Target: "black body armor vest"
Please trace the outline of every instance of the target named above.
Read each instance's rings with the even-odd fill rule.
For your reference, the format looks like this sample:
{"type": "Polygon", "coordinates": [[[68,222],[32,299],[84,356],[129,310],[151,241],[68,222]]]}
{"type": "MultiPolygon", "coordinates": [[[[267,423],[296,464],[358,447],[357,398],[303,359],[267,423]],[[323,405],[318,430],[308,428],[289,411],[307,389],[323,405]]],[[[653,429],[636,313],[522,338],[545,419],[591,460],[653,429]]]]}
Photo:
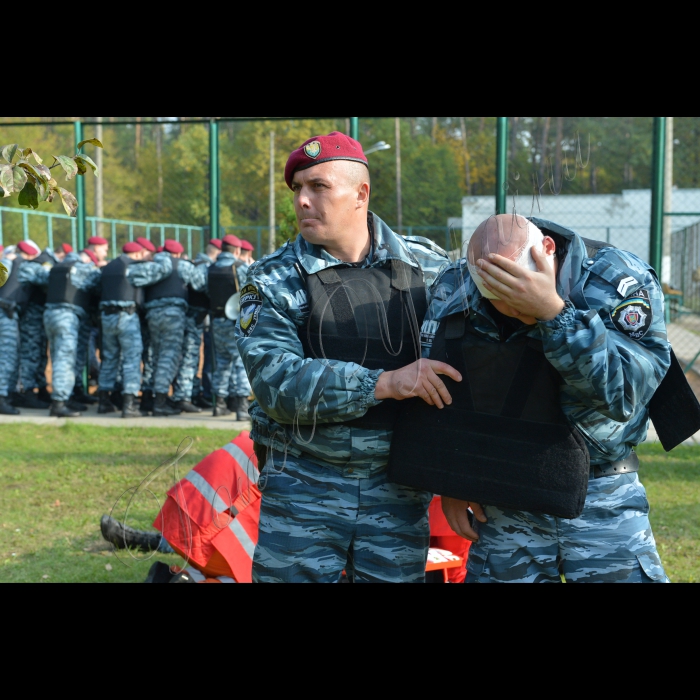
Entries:
{"type": "Polygon", "coordinates": [[[462,384],[443,377],[454,403],[440,411],[419,399],[406,401],[393,439],[389,477],[394,482],[456,499],[520,511],[544,513],[565,519],[578,519],[584,508],[590,476],[590,453],[580,432],[568,422],[561,409],[560,392],[561,378],[546,358],[541,343],[525,336],[508,342],[495,343],[477,335],[468,319],[461,313],[442,321],[430,358],[447,363],[463,374],[462,384]]]}
{"type": "Polygon", "coordinates": [[[146,304],[164,298],[178,298],[188,301],[188,285],[183,282],[178,273],[178,267],[181,262],[180,259],[174,258],[172,260],[173,270],[170,276],[157,284],[146,288],[145,296],[146,304]]]}
{"type": "MultiPolygon", "coordinates": [[[[31,285],[30,287],[28,303],[40,306],[45,306],[47,298],[47,294],[42,287],[31,285]]],[[[57,263],[55,259],[45,251],[42,254],[33,260],[28,262],[28,264],[48,265],[52,268],[57,263]]]]}
{"type": "Polygon", "coordinates": [[[21,258],[17,258],[13,261],[12,270],[6,284],[0,288],[0,308],[9,312],[20,311],[28,303],[30,296],[30,291],[26,286],[21,284],[19,280],[19,272],[22,265],[26,264],[21,258]]]}
{"type": "Polygon", "coordinates": [[[52,304],[68,304],[81,308],[89,313],[93,311],[95,306],[95,298],[92,292],[88,292],[80,290],[73,285],[71,273],[77,262],[64,262],[54,266],[50,273],[47,299],[47,303],[52,304]]]}
{"type": "Polygon", "coordinates": [[[215,264],[209,268],[208,275],[208,284],[210,303],[209,307],[212,313],[215,318],[224,318],[226,305],[230,298],[240,291],[237,271],[235,265],[222,267],[215,264]]]}
{"type": "Polygon", "coordinates": [[[111,262],[102,270],[102,295],[101,300],[103,303],[116,302],[131,302],[139,309],[143,304],[144,296],[143,289],[134,286],[128,279],[128,267],[136,262],[124,254],[111,262]]]}
{"type": "MultiPolygon", "coordinates": [[[[324,359],[355,363],[369,370],[395,371],[420,360],[420,327],[427,311],[427,299],[422,271],[395,259],[389,268],[331,268],[307,277],[307,288],[310,313],[309,323],[298,332],[307,358],[324,359]]],[[[400,401],[388,400],[373,408],[362,418],[347,422],[346,425],[367,430],[393,430],[400,410],[400,401]]]]}
{"type": "MultiPolygon", "coordinates": [[[[189,287],[189,306],[194,309],[209,309],[210,305],[209,297],[205,291],[199,291],[195,290],[191,287],[189,287]]],[[[209,264],[204,261],[198,261],[194,263],[196,267],[209,264]]]]}

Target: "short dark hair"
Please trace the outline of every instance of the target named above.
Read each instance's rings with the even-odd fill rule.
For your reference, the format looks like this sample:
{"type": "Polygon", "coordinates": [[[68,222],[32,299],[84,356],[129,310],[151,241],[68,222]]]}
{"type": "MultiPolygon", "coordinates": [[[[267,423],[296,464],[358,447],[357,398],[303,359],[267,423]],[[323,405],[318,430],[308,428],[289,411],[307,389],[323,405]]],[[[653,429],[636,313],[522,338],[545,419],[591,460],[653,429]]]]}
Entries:
{"type": "Polygon", "coordinates": [[[237,249],[237,247],[232,246],[225,243],[222,246],[222,252],[234,254],[237,249]]]}

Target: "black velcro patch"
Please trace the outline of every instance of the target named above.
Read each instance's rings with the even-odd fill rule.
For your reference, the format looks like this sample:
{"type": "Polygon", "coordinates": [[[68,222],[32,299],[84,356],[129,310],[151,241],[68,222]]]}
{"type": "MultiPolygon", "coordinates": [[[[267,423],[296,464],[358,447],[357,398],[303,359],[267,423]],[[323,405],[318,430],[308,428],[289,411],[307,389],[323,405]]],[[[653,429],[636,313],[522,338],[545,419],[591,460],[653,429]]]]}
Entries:
{"type": "Polygon", "coordinates": [[[611,313],[612,322],[618,330],[634,340],[640,341],[648,334],[654,319],[653,311],[648,291],[641,290],[627,299],[611,313]]]}

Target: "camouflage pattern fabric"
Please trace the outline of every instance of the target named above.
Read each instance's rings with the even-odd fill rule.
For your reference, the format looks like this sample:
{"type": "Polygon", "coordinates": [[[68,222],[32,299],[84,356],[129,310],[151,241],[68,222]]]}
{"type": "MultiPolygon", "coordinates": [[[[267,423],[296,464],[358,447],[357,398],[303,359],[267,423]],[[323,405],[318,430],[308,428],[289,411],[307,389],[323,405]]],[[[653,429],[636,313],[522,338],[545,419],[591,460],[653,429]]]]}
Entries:
{"type": "MultiPolygon", "coordinates": [[[[258,402],[252,410],[255,440],[262,444],[275,447],[297,457],[303,454],[320,464],[343,467],[350,463],[359,468],[385,468],[388,462],[391,440],[391,432],[348,428],[344,423],[364,416],[368,410],[379,403],[375,398],[376,383],[382,371],[371,371],[354,364],[327,360],[305,359],[298,333],[308,320],[309,312],[306,285],[297,267],[303,268],[308,275],[342,264],[320,248],[309,244],[301,237],[252,266],[249,271],[247,282],[259,300],[241,312],[253,314],[254,320],[238,331],[238,346],[258,402]]],[[[396,235],[382,220],[371,213],[370,225],[374,233],[374,247],[366,263],[367,267],[385,266],[392,260],[399,260],[418,268],[417,253],[424,262],[424,275],[431,280],[449,263],[446,253],[396,235]]]]}
{"type": "Polygon", "coordinates": [[[579,520],[567,521],[547,516],[486,508],[489,524],[476,524],[481,540],[472,546],[469,559],[467,583],[561,583],[561,575],[570,583],[669,583],[658,554],[649,519],[650,508],[645,491],[635,473],[596,480],[591,480],[584,514],[579,520]]]}
{"type": "Polygon", "coordinates": [[[141,332],[143,347],[142,362],[143,366],[142,387],[142,392],[153,391],[154,372],[153,357],[153,351],[151,342],[151,338],[148,321],[144,317],[140,317],[141,332]]]}
{"type": "Polygon", "coordinates": [[[286,458],[280,453],[273,454],[261,476],[259,485],[263,494],[259,542],[254,559],[254,579],[256,583],[338,583],[345,569],[357,583],[423,583],[430,541],[428,514],[431,495],[388,483],[383,469],[373,474],[359,470],[330,471],[305,459],[286,458]]]}
{"type": "Polygon", "coordinates": [[[46,387],[46,372],[48,356],[48,341],[44,326],[44,317],[45,307],[30,303],[20,317],[20,371],[21,381],[24,391],[31,391],[35,389],[46,387]]]}
{"type": "Polygon", "coordinates": [[[88,356],[88,352],[90,348],[91,339],[94,329],[89,321],[81,321],[75,365],[76,384],[82,386],[83,382],[83,373],[86,368],[89,368],[90,361],[88,356]]]}
{"type": "MultiPolygon", "coordinates": [[[[191,286],[198,291],[205,290],[207,281],[207,268],[203,266],[197,267],[190,262],[180,259],[178,266],[178,275],[184,283],[191,286]]],[[[150,281],[146,284],[136,286],[152,286],[167,278],[172,272],[172,256],[167,253],[160,253],[155,256],[151,265],[155,266],[149,272],[150,281]]],[[[145,304],[146,311],[158,309],[176,307],[186,310],[188,305],[186,300],[179,298],[163,298],[145,304]]],[[[133,273],[129,274],[131,280],[133,273]]],[[[138,267],[145,264],[141,263],[138,267]]]]}
{"type": "Polygon", "coordinates": [[[157,394],[169,394],[171,386],[177,375],[182,357],[186,324],[186,309],[181,306],[173,306],[171,307],[158,307],[149,311],[147,315],[151,339],[154,372],[153,391],[157,394]]]}
{"type": "Polygon", "coordinates": [[[194,381],[199,369],[200,364],[203,327],[203,323],[197,322],[201,317],[201,312],[196,309],[189,309],[186,318],[185,334],[182,359],[175,383],[175,388],[173,398],[175,402],[191,401],[194,393],[194,381]]]}
{"type": "Polygon", "coordinates": [[[68,308],[56,307],[58,308],[47,308],[44,316],[45,328],[51,350],[53,392],[52,397],[54,401],[66,402],[70,399],[76,385],[76,369],[78,354],[79,337],[81,328],[81,320],[76,312],[68,308]]]}
{"type": "Polygon", "coordinates": [[[229,396],[242,397],[250,397],[252,392],[252,388],[246,372],[244,364],[236,345],[234,348],[234,359],[229,388],[229,396]]]}
{"type": "Polygon", "coordinates": [[[0,397],[8,398],[16,389],[19,370],[19,358],[20,336],[18,319],[16,313],[12,314],[12,318],[8,317],[5,311],[0,309],[0,346],[2,350],[0,354],[0,397]]]}
{"type": "MultiPolygon", "coordinates": [[[[572,231],[546,220],[532,219],[536,225],[566,238],[569,250],[560,265],[557,289],[567,308],[553,321],[519,329],[508,341],[527,335],[542,342],[547,358],[562,376],[561,403],[568,420],[578,427],[590,450],[592,465],[606,465],[628,458],[636,446],[646,440],[649,423],[648,405],[670,367],[670,350],[665,322],[664,294],[650,266],[630,253],[606,247],[591,258],[582,239],[572,231]],[[620,312],[634,302],[639,311],[627,316],[627,327],[619,322],[620,312]]],[[[654,581],[663,574],[648,521],[648,504],[634,503],[619,510],[629,479],[618,477],[619,481],[603,479],[590,482],[591,493],[582,519],[572,525],[523,513],[501,513],[489,508],[493,520],[484,530],[487,539],[480,546],[500,551],[508,537],[518,538],[517,543],[526,543],[528,534],[540,543],[539,535],[531,532],[527,523],[542,523],[544,533],[568,532],[558,541],[564,558],[577,549],[583,561],[614,557],[633,563],[636,556],[648,558],[644,570],[654,581]]],[[[432,287],[429,311],[422,329],[423,356],[428,356],[441,320],[455,313],[469,313],[474,328],[482,337],[500,341],[499,329],[490,312],[491,305],[484,300],[470,276],[466,259],[448,267],[432,287]]],[[[511,542],[512,559],[527,576],[531,558],[529,548],[516,553],[511,542]]],[[[622,568],[623,576],[639,577],[639,567],[633,572],[622,568]]],[[[572,571],[573,578],[595,578],[587,568],[584,576],[572,571]]],[[[635,476],[634,488],[626,491],[644,493],[635,476]]],[[[503,567],[499,562],[494,567],[499,573],[503,567]]],[[[480,548],[472,553],[478,560],[480,548]]]]}
{"type": "MultiPolygon", "coordinates": [[[[146,262],[139,262],[130,264],[127,269],[127,277],[130,283],[135,287],[140,288],[156,284],[172,273],[172,258],[168,255],[164,256],[156,256],[157,260],[146,262]]],[[[134,303],[130,301],[112,301],[100,303],[100,309],[111,307],[117,307],[128,308],[134,306],[134,303]]]]}
{"type": "Polygon", "coordinates": [[[214,344],[214,358],[213,395],[224,398],[241,395],[249,396],[250,385],[246,378],[245,383],[248,389],[248,393],[238,394],[231,391],[237,392],[238,388],[237,382],[238,380],[235,368],[236,359],[241,360],[237,345],[236,323],[226,318],[216,318],[211,321],[214,344]]]}
{"type": "Polygon", "coordinates": [[[135,396],[139,394],[141,387],[141,360],[143,352],[143,343],[141,335],[140,320],[138,314],[122,312],[114,315],[102,314],[102,363],[99,381],[99,390],[110,392],[115,391],[120,368],[124,394],[135,396]]]}

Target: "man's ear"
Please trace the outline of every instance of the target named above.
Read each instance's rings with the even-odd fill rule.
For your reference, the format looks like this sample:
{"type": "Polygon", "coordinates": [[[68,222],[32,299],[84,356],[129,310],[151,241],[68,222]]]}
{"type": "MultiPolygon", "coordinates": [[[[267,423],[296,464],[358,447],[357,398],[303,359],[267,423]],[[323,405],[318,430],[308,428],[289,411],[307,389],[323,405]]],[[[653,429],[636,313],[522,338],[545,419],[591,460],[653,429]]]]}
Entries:
{"type": "Polygon", "coordinates": [[[545,255],[549,257],[555,254],[557,250],[556,242],[550,237],[546,236],[543,242],[543,247],[545,255]]]}
{"type": "Polygon", "coordinates": [[[360,187],[358,192],[357,203],[357,207],[361,208],[368,205],[370,200],[371,188],[368,183],[363,183],[360,187]]]}

